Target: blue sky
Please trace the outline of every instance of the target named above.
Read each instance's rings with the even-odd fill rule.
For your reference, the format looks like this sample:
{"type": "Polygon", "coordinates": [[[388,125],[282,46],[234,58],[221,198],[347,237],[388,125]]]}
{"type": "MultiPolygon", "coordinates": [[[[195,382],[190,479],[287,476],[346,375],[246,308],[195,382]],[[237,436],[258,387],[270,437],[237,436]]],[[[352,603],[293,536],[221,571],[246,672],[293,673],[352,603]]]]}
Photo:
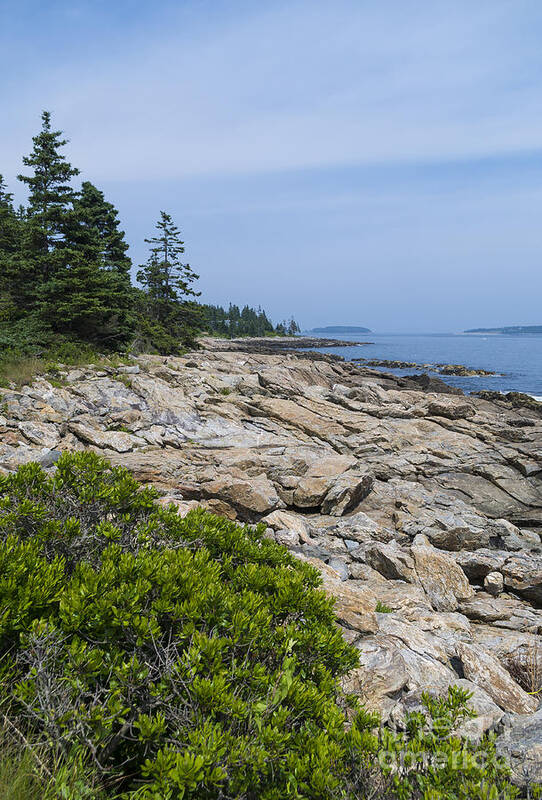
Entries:
{"type": "Polygon", "coordinates": [[[200,288],[208,302],[262,304],[275,320],[294,314],[304,326],[352,322],[382,331],[456,331],[482,325],[541,323],[542,259],[542,4],[537,0],[387,0],[191,1],[79,0],[0,0],[0,52],[1,84],[0,171],[23,199],[14,179],[44,107],[70,138],[69,159],[117,205],[136,264],[146,257],[143,242],[162,208],[170,212],[183,230],[190,264],[201,274],[200,288]]]}

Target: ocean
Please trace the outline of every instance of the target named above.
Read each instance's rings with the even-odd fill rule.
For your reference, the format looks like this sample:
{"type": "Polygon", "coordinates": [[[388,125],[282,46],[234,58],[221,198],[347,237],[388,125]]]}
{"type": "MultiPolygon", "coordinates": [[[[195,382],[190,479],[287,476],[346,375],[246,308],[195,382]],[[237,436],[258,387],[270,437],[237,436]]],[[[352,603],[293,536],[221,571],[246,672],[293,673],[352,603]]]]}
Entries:
{"type": "MultiPolygon", "coordinates": [[[[467,367],[495,371],[498,375],[487,377],[480,376],[466,377],[436,375],[451,385],[461,388],[466,393],[484,390],[524,392],[542,400],[542,335],[521,335],[517,336],[494,334],[487,335],[449,334],[387,334],[383,333],[345,334],[329,334],[329,338],[372,343],[362,347],[348,346],[322,349],[322,352],[335,353],[349,360],[357,358],[396,360],[420,363],[461,364],[467,367]]],[[[438,374],[429,370],[377,368],[400,376],[423,372],[438,374]]]]}

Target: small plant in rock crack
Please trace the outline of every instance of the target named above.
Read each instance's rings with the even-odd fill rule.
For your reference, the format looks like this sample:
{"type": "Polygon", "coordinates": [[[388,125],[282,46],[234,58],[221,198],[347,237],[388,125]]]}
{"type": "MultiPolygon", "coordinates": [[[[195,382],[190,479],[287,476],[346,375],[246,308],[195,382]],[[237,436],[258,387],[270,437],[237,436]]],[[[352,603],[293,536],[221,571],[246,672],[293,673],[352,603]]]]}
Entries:
{"type": "Polygon", "coordinates": [[[526,647],[520,648],[505,661],[505,667],[514,679],[527,693],[535,695],[542,695],[542,647],[538,642],[534,642],[526,647]]]}
{"type": "Polygon", "coordinates": [[[375,611],[377,613],[393,613],[393,609],[389,606],[382,602],[383,601],[378,600],[376,604],[375,611]]]}

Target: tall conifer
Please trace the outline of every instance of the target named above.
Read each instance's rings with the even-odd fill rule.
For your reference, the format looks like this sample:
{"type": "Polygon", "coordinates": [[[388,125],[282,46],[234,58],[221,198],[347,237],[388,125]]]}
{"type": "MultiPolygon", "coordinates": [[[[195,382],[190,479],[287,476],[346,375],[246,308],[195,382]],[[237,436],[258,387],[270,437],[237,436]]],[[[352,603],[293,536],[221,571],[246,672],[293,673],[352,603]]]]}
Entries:
{"type": "Polygon", "coordinates": [[[119,229],[118,213],[114,205],[106,201],[103,193],[89,181],[84,181],[80,191],[74,200],[73,209],[73,224],[70,231],[70,238],[73,244],[90,259],[99,261],[105,269],[113,270],[124,275],[128,276],[131,266],[131,260],[127,254],[128,248],[123,231],[119,229]]]}
{"type": "Polygon", "coordinates": [[[24,244],[25,259],[33,261],[36,274],[35,279],[36,285],[49,280],[64,264],[62,249],[68,218],[75,195],[74,191],[70,184],[71,178],[78,174],[79,170],[71,166],[60,151],[69,141],[61,137],[63,132],[51,129],[51,113],[43,110],[41,117],[42,127],[40,133],[33,137],[34,146],[31,155],[23,157],[24,165],[33,169],[31,175],[19,175],[18,179],[28,187],[29,193],[27,216],[27,233],[24,244]]]}
{"type": "Polygon", "coordinates": [[[149,300],[151,312],[157,321],[164,323],[175,318],[178,313],[178,304],[190,297],[200,296],[191,286],[200,277],[193,272],[189,264],[181,263],[180,257],[184,252],[184,243],[181,238],[181,233],[169,214],[162,210],[159,221],[156,223],[157,235],[144,241],[151,245],[150,254],[146,264],[141,266],[137,278],[144,288],[149,300]]]}

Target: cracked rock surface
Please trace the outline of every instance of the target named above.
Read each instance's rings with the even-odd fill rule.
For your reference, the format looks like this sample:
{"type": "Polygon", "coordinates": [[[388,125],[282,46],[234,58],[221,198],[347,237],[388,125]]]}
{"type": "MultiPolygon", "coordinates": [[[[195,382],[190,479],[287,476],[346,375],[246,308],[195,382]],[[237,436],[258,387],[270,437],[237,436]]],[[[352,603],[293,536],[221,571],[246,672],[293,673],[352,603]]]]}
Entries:
{"type": "Polygon", "coordinates": [[[0,417],[0,470],[11,470],[32,459],[51,469],[62,450],[89,448],[130,469],[138,479],[164,490],[163,502],[176,502],[182,514],[197,504],[235,520],[266,523],[269,535],[321,570],[325,590],[336,598],[336,612],[344,635],[360,652],[360,664],[346,682],[391,725],[401,728],[407,711],[418,708],[422,690],[443,691],[453,682],[470,690],[479,716],[468,724],[468,736],[479,737],[487,730],[497,731],[499,751],[509,754],[517,781],[542,780],[542,693],[533,694],[542,684],[542,412],[534,407],[512,408],[498,402],[456,394],[440,381],[398,378],[329,357],[293,352],[244,352],[242,341],[205,340],[202,349],[182,357],[140,356],[129,367],[98,366],[65,371],[51,383],[45,375],[19,390],[2,389],[0,417]]]}

